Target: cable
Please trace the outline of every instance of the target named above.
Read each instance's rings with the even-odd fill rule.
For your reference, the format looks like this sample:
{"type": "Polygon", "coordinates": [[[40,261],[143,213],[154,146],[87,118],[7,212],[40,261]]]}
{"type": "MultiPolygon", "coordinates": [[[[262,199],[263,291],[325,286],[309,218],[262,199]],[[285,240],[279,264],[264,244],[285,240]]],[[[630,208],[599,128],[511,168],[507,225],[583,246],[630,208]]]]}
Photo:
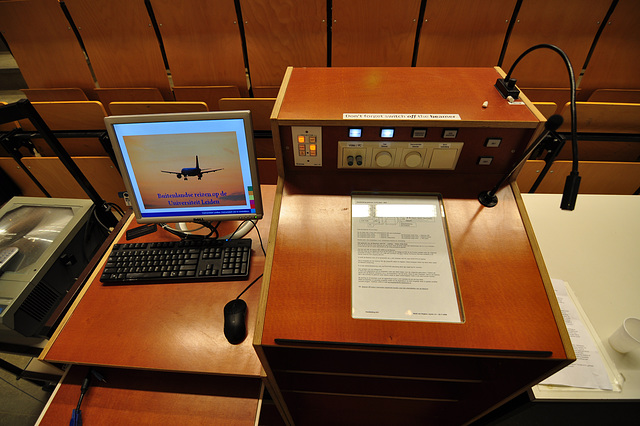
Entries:
{"type": "Polygon", "coordinates": [[[256,226],[256,222],[252,220],[245,220],[230,234],[223,237],[222,238],[227,240],[232,239],[238,239],[243,237],[250,232],[252,228],[256,226]],[[252,225],[247,225],[249,223],[252,225]]]}
{"type": "Polygon", "coordinates": [[[240,299],[241,296],[250,288],[260,279],[263,277],[263,274],[261,274],[249,284],[236,298],[236,299],[240,299]]]}
{"type": "Polygon", "coordinates": [[[201,225],[201,226],[206,228],[210,230],[210,233],[205,236],[204,238],[212,238],[217,239],[219,236],[217,229],[221,222],[219,220],[215,226],[214,226],[209,222],[201,221],[197,220],[193,222],[201,225]],[[215,234],[215,236],[211,236],[215,234]]]}
{"type": "Polygon", "coordinates": [[[258,221],[254,222],[254,227],[256,230],[260,243],[261,249],[265,257],[266,257],[266,253],[261,236],[259,229],[257,226],[257,222],[258,221]]]}
{"type": "MultiPolygon", "coordinates": [[[[261,235],[257,226],[257,221],[250,220],[248,221],[253,223],[253,226],[257,233],[260,242],[260,246],[263,253],[266,257],[266,252],[263,243],[263,239],[262,241],[261,235]]],[[[250,288],[261,278],[263,277],[263,274],[261,274],[248,285],[236,298],[237,299],[238,299],[250,288]]]]}

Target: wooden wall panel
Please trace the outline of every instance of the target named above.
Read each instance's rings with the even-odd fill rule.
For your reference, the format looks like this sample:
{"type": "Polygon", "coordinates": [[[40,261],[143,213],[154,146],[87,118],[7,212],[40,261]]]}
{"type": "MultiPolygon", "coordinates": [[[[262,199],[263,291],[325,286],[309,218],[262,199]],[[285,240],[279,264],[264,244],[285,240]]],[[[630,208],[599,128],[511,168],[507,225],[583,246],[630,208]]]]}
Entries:
{"type": "Polygon", "coordinates": [[[246,36],[248,60],[252,86],[279,86],[282,80],[287,66],[323,67],[327,65],[327,27],[326,2],[322,0],[308,0],[304,1],[286,0],[275,2],[267,0],[240,0],[246,36]]]}
{"type": "MultiPolygon", "coordinates": [[[[502,67],[507,72],[518,56],[532,46],[542,43],[552,44],[562,49],[570,59],[577,79],[602,20],[605,16],[612,0],[591,0],[587,8],[583,0],[568,0],[560,2],[553,0],[537,0],[535,1],[524,1],[517,17],[509,42],[502,67]]],[[[543,49],[531,53],[520,61],[512,77],[517,78],[519,87],[569,87],[569,78],[564,63],[558,54],[548,49],[543,49]]]]}
{"type": "Polygon", "coordinates": [[[411,66],[414,45],[420,6],[420,0],[405,0],[400,3],[383,0],[333,0],[332,45],[332,66],[344,67],[349,66],[411,66]]]}
{"type": "Polygon", "coordinates": [[[498,62],[501,50],[515,4],[517,0],[493,0],[480,2],[473,0],[466,0],[453,2],[445,0],[431,0],[427,2],[420,37],[416,66],[495,66],[498,62]]]}
{"type": "Polygon", "coordinates": [[[166,70],[157,38],[143,1],[113,0],[66,0],[65,3],[80,33],[99,86],[104,87],[157,87],[167,101],[173,99],[166,70]]]}
{"type": "Polygon", "coordinates": [[[174,85],[183,86],[202,86],[233,85],[239,88],[243,96],[247,96],[248,92],[240,31],[233,1],[222,1],[184,0],[177,2],[170,0],[152,0],[151,4],[160,30],[174,85]]]}
{"type": "Polygon", "coordinates": [[[13,55],[26,82],[30,88],[75,87],[91,91],[95,86],[91,73],[80,46],[58,2],[54,0],[31,0],[29,1],[0,1],[0,29],[13,55]]]}
{"type": "Polygon", "coordinates": [[[590,93],[595,89],[604,88],[613,88],[640,89],[640,74],[638,70],[640,66],[640,3],[636,0],[620,0],[602,33],[594,52],[586,68],[581,84],[583,90],[590,93]]]}

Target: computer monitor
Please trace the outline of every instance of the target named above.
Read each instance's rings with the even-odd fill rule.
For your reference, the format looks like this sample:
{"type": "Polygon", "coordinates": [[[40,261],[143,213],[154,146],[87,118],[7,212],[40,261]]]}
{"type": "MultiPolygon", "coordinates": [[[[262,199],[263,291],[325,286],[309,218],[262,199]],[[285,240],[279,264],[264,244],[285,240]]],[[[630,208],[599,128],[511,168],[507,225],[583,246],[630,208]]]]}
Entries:
{"type": "Polygon", "coordinates": [[[212,222],[235,220],[256,220],[262,218],[263,212],[250,111],[211,111],[213,112],[113,116],[104,119],[136,218],[139,223],[212,222]]]}

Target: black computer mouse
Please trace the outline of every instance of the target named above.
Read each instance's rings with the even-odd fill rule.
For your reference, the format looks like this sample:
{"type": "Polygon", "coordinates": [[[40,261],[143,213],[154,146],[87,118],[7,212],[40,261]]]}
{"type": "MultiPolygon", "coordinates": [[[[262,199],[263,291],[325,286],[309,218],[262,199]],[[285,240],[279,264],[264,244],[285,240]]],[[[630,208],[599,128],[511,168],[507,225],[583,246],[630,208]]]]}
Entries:
{"type": "Polygon", "coordinates": [[[224,308],[224,334],[230,344],[240,344],[245,338],[247,333],[246,326],[246,321],[247,305],[245,301],[241,299],[234,299],[226,304],[224,308]]]}

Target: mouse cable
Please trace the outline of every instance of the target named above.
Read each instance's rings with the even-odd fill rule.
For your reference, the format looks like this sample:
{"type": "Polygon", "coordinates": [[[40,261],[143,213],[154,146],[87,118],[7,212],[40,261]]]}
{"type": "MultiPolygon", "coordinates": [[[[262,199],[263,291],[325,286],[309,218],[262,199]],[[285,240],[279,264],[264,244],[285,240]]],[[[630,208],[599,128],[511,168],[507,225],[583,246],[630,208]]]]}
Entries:
{"type": "Polygon", "coordinates": [[[227,239],[231,239],[246,222],[249,222],[253,224],[253,228],[256,230],[260,243],[261,249],[266,258],[266,253],[258,226],[257,225],[257,220],[245,220],[237,227],[235,231],[228,236],[227,239]]]}
{"type": "Polygon", "coordinates": [[[257,221],[251,221],[254,223],[254,227],[256,230],[260,243],[261,249],[263,253],[263,254],[266,258],[266,252],[264,247],[263,242],[259,229],[257,225],[257,221]]]}
{"type": "Polygon", "coordinates": [[[263,277],[263,274],[261,274],[249,284],[236,298],[236,299],[240,299],[240,297],[260,279],[263,277]]]}

